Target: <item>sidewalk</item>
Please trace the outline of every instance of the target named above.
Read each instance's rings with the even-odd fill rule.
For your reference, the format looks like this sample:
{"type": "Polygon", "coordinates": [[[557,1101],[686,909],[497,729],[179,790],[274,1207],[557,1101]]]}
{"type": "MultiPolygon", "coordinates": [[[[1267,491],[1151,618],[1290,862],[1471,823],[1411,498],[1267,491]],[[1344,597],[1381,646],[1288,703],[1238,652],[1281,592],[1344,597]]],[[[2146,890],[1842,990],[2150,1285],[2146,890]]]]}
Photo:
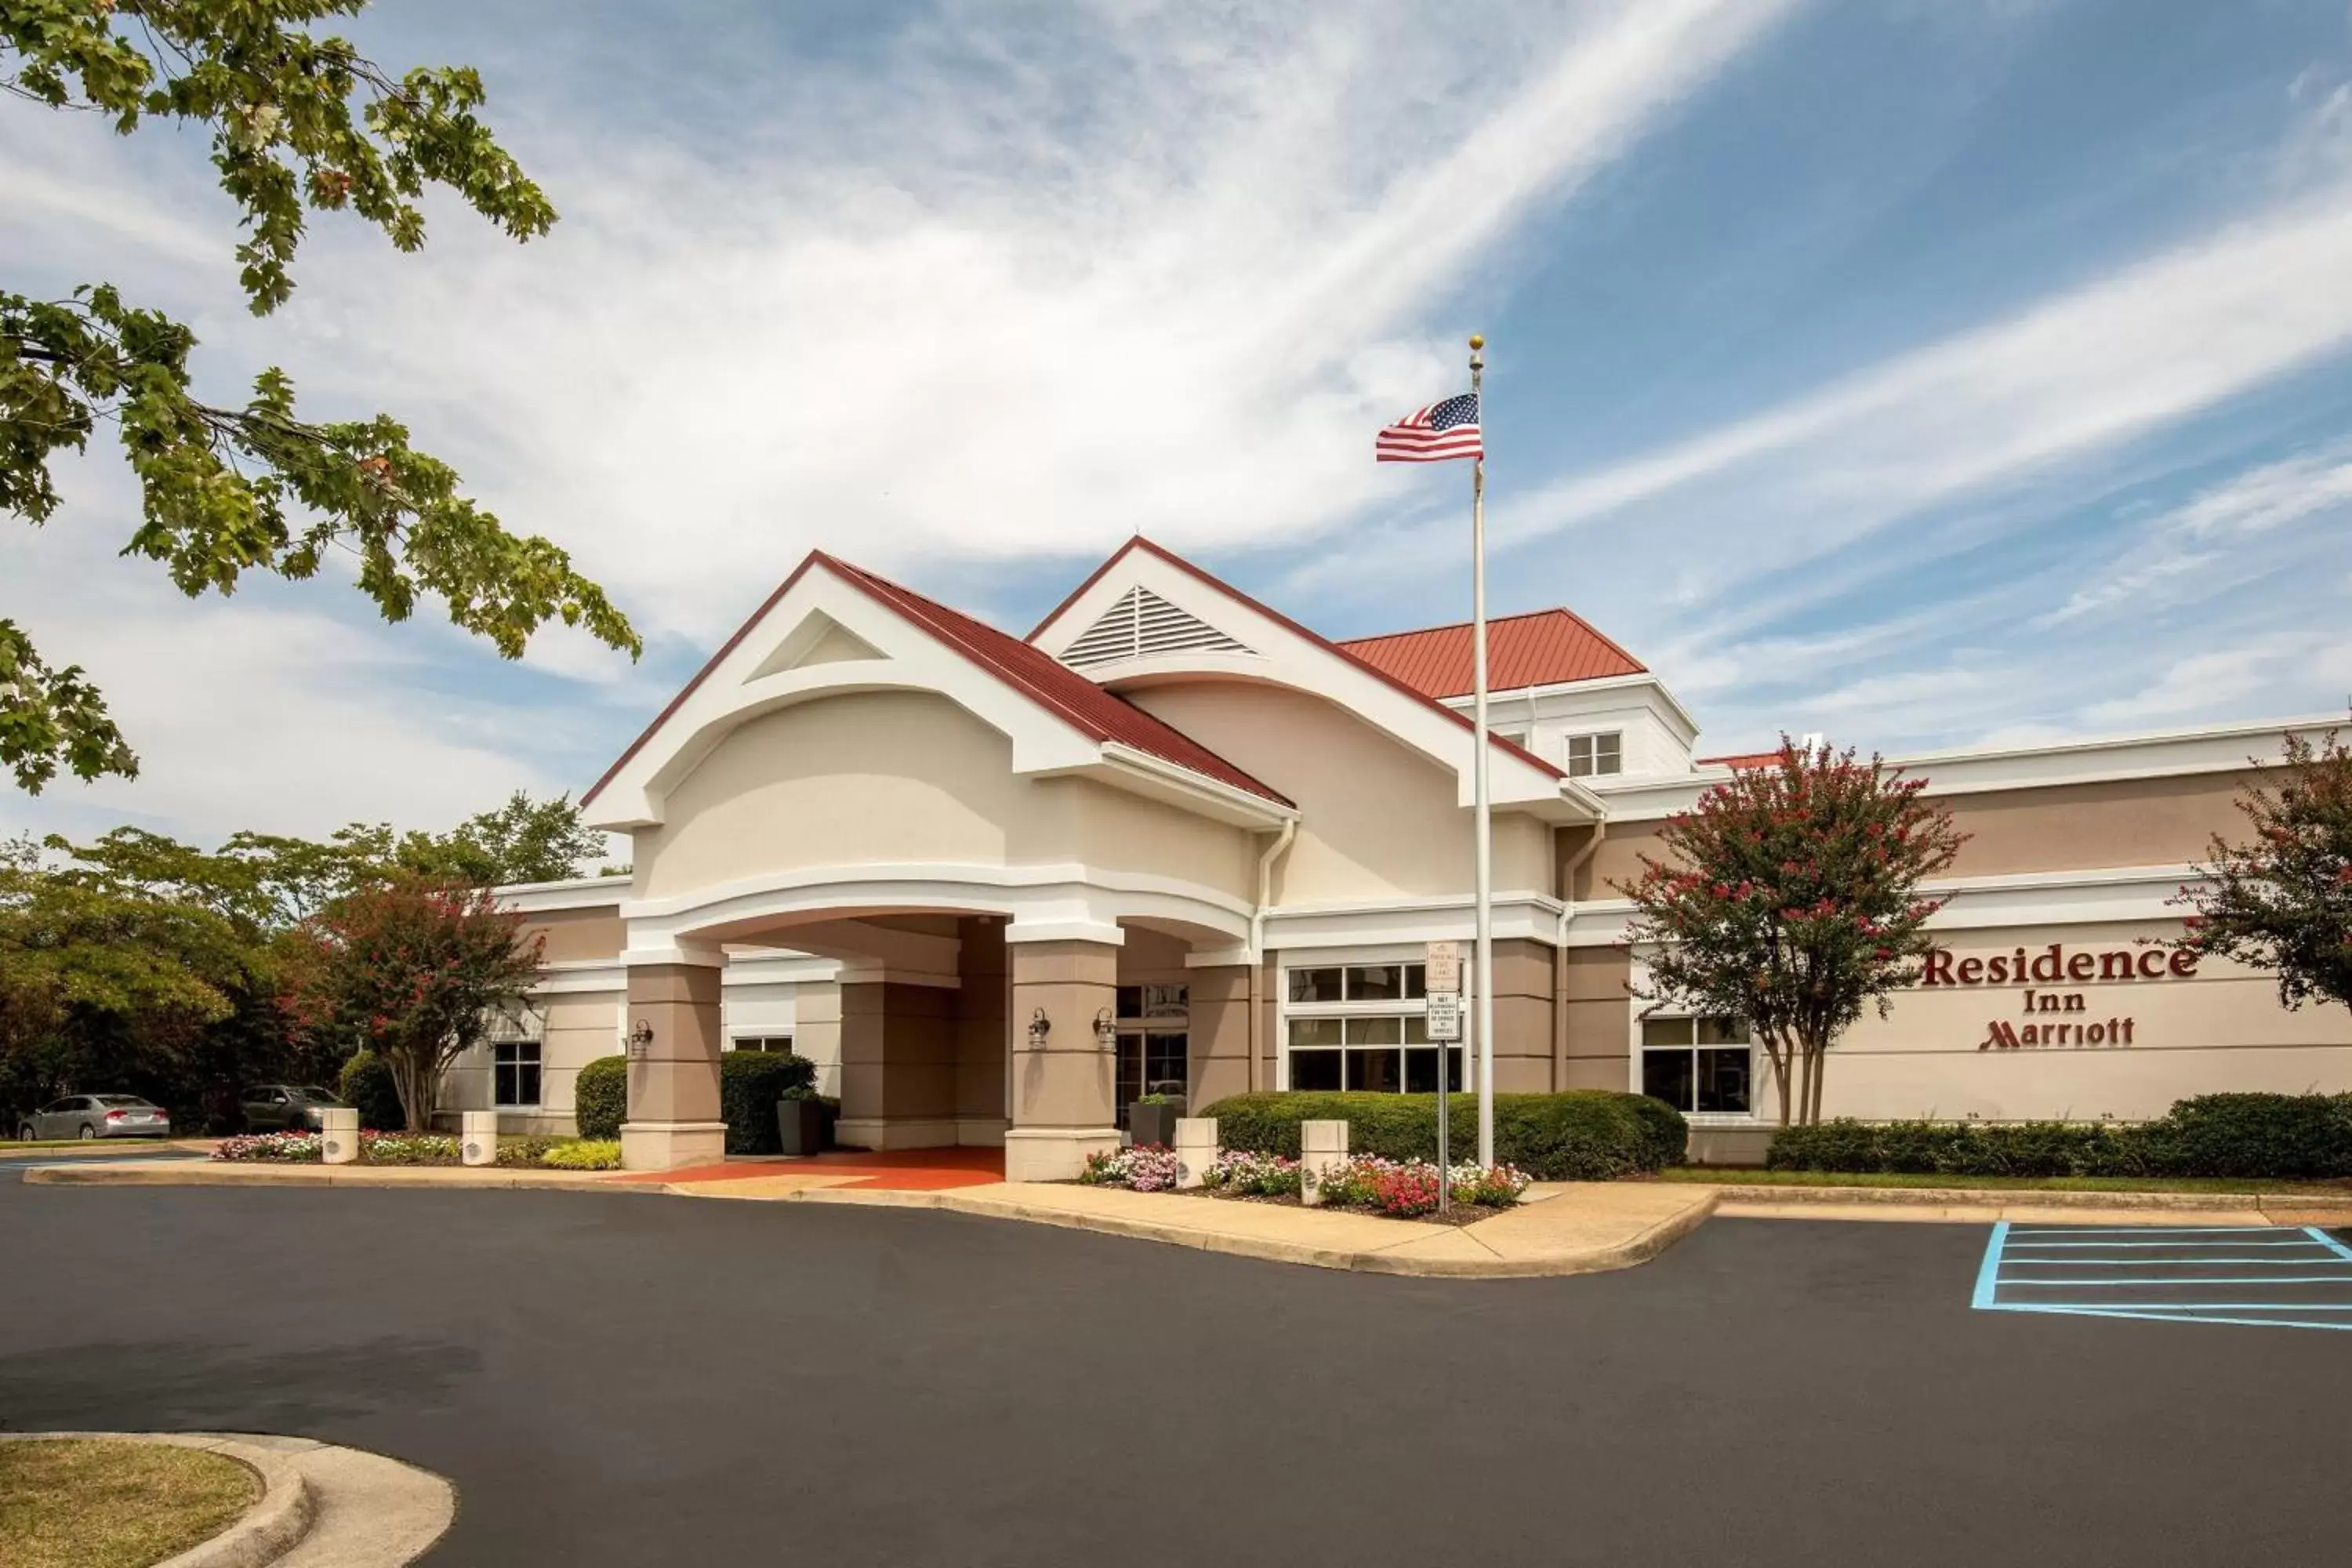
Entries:
{"type": "Polygon", "coordinates": [[[2109,1226],[2132,1225],[2352,1226],[2352,1195],[2252,1191],[2243,1194],[1967,1188],[1792,1186],[1726,1183],[1714,1187],[1721,1199],[1715,1212],[1723,1217],[1982,1224],[2002,1221],[2109,1226]]]}
{"type": "Polygon", "coordinates": [[[1149,1239],[1217,1252],[1337,1269],[1415,1276],[1508,1278],[1559,1276],[1628,1268],[1647,1260],[1701,1225],[1718,1202],[1714,1189],[1652,1184],[1538,1184],[1524,1205],[1465,1227],[1278,1205],[1060,1184],[1010,1184],[979,1172],[951,1172],[856,1156],[787,1163],[744,1161],[678,1172],[577,1173],[508,1168],[278,1165],[204,1162],[132,1165],[107,1163],[28,1171],[24,1180],[39,1184],[177,1186],[530,1188],[752,1201],[791,1201],[935,1209],[1149,1239]]]}
{"type": "MultiPolygon", "coordinates": [[[[1465,1227],[1278,1205],[1070,1184],[1001,1184],[927,1193],[819,1186],[772,1195],[836,1204],[936,1208],[1149,1239],[1239,1256],[1359,1272],[1460,1278],[1553,1277],[1625,1268],[1648,1260],[1701,1225],[1717,1205],[1713,1192],[1641,1184],[1538,1184],[1521,1206],[1465,1227]]],[[[695,1195],[731,1197],[772,1194],[707,1190],[695,1195]]]]}

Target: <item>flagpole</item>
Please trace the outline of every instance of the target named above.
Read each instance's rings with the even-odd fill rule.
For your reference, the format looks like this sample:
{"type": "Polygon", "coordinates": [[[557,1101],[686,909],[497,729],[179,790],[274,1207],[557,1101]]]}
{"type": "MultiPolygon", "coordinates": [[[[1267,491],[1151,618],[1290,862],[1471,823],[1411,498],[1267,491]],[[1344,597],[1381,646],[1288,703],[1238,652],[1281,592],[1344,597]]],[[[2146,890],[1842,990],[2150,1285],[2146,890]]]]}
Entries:
{"type": "Polygon", "coordinates": [[[1483,1167],[1494,1165],[1494,992],[1491,907],[1491,858],[1488,708],[1488,671],[1484,515],[1486,416],[1483,400],[1484,337],[1469,337],[1471,387],[1480,427],[1479,455],[1474,464],[1473,570],[1474,691],[1475,887],[1475,962],[1474,971],[1478,1105],[1478,1162],[1483,1167]]]}

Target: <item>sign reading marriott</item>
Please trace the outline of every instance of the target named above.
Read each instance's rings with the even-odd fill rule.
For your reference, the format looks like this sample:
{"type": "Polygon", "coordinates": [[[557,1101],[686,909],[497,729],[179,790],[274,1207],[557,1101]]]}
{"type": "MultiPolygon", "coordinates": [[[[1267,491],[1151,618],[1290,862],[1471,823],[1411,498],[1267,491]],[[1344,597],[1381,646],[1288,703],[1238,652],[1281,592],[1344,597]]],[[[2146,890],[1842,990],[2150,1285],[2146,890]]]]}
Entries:
{"type": "Polygon", "coordinates": [[[2064,1017],[2091,1012],[2084,994],[2045,989],[2051,985],[2100,982],[2137,983],[2194,977],[2199,955],[2189,952],[2148,946],[2067,952],[2063,944],[2054,942],[2031,955],[2021,945],[2011,955],[1958,957],[1940,950],[1927,955],[1921,986],[2023,986],[2020,1011],[2031,1020],[2021,1025],[2002,1017],[1990,1019],[1979,1050],[2030,1047],[2129,1046],[2135,1043],[2136,1018],[2119,1014],[2102,1021],[2064,1017]],[[2062,1015],[2061,1021],[2044,1018],[2051,1014],[2062,1015]]]}

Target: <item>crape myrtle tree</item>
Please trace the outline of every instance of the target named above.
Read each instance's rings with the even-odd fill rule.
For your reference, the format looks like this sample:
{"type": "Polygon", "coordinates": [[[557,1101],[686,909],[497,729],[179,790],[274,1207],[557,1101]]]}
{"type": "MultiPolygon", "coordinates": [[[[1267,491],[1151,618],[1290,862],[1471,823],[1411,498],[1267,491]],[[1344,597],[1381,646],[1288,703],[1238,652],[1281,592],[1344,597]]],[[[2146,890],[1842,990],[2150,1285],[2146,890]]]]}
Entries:
{"type": "Polygon", "coordinates": [[[485,1021],[496,1012],[520,1012],[541,969],[542,937],[524,934],[522,918],[501,908],[492,890],[406,876],[350,894],[305,923],[290,938],[283,968],[285,1005],[299,1036],[341,1057],[366,1047],[383,1058],[392,1072],[409,1131],[428,1128],[441,1075],[454,1058],[480,1040],[485,1021]]]}
{"type": "MultiPolygon", "coordinates": [[[[407,429],[388,415],[322,423],[299,412],[289,375],[268,367],[241,403],[197,396],[190,328],[96,281],[48,296],[0,289],[0,509],[39,526],[60,507],[52,466],[105,427],[119,439],[142,488],[143,517],[122,552],[160,562],[183,593],[232,592],[249,572],[308,580],[332,550],[352,557],[354,583],[392,622],[408,617],[421,592],[439,596],[453,622],[518,658],[533,630],[557,618],[635,657],[641,645],[626,619],[547,539],[515,535],[462,493],[454,470],[410,445],[407,429]]],[[[362,10],[367,0],[0,0],[0,112],[84,111],[91,127],[129,134],[153,120],[206,131],[219,185],[243,215],[240,284],[252,313],[268,314],[291,295],[293,261],[311,212],[352,212],[407,252],[423,245],[425,187],[441,185],[518,241],[545,234],[556,211],[476,114],[486,98],[478,74],[467,67],[417,68],[396,77],[313,25],[362,10]]],[[[136,774],[137,758],[79,666],[47,661],[19,625],[0,615],[0,763],[35,793],[64,768],[82,778],[136,774]]]]}
{"type": "Polygon", "coordinates": [[[2202,880],[2185,886],[2172,902],[2189,907],[2183,935],[2168,945],[2272,971],[2282,1005],[2294,1009],[2312,998],[2352,1007],[2352,751],[2330,729],[2316,746],[2296,732],[2284,735],[2284,763],[2269,767],[2242,789],[2236,803],[2250,830],[2242,843],[2213,836],[2209,864],[2196,868],[2202,880]]]}
{"type": "Polygon", "coordinates": [[[1825,1051],[1872,1005],[1885,1016],[1894,990],[1915,983],[1932,942],[1923,927],[1942,901],[1920,895],[1920,883],[1949,868],[1963,839],[1945,809],[1920,797],[1926,780],[1906,778],[1874,756],[1793,744],[1785,737],[1772,763],[1743,769],[1665,823],[1660,837],[1665,858],[1642,857],[1643,874],[1616,889],[1636,906],[1627,940],[1649,950],[1645,998],[1747,1021],[1770,1058],[1781,1125],[1819,1120],[1825,1051]]]}

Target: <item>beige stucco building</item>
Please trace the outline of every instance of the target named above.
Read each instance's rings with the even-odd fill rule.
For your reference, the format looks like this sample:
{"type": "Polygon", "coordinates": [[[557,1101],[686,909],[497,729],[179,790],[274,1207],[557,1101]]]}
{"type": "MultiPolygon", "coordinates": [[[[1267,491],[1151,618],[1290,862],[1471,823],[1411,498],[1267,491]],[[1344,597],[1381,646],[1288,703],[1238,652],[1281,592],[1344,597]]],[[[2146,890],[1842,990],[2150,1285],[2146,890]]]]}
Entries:
{"type": "MultiPolygon", "coordinates": [[[[548,939],[538,1017],[471,1055],[452,1076],[455,1104],[500,1107],[517,1130],[566,1127],[579,1063],[625,1048],[631,1060],[627,1163],[663,1168],[718,1155],[719,1054],[791,1043],[842,1100],[841,1139],[877,1148],[1002,1143],[1012,1176],[1074,1174],[1087,1152],[1116,1144],[1127,1104],[1151,1086],[1178,1086],[1197,1104],[1247,1089],[1428,1089],[1476,1048],[1427,1043],[1420,965],[1424,942],[1472,935],[1469,631],[1459,626],[1336,644],[1139,538],[1114,555],[1024,640],[830,557],[812,554],[585,795],[586,820],[633,837],[631,876],[507,890],[548,939]]],[[[1824,1111],[1874,1118],[2147,1117],[2194,1091],[2352,1088],[2352,1021],[2339,1009],[2282,1010],[2266,978],[2218,963],[2147,965],[2138,939],[2179,931],[2172,897],[2231,811],[2252,757],[2277,755],[2284,725],[2263,724],[1891,759],[1929,783],[1970,838],[1940,892],[1948,961],[1835,1048],[1824,1111]]],[[[1692,1114],[1702,1155],[1753,1153],[1776,1113],[1768,1074],[1733,1021],[1688,1017],[1645,1002],[1619,894],[1664,823],[1745,759],[1696,757],[1697,724],[1654,672],[1566,610],[1503,619],[1493,626],[1496,956],[1492,976],[1498,1089],[1606,1088],[1656,1092],[1692,1114]]]]}

